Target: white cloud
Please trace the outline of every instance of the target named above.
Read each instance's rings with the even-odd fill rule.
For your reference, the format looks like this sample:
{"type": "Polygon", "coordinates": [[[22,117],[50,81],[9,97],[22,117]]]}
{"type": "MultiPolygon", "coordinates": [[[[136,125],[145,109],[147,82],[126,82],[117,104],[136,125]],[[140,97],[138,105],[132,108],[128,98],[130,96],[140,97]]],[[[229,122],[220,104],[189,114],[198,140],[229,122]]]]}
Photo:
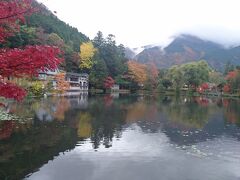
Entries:
{"type": "Polygon", "coordinates": [[[115,34],[118,43],[122,43],[128,46],[133,47],[149,44],[160,43],[165,43],[170,36],[183,32],[187,32],[207,38],[211,40],[217,40],[218,42],[232,44],[240,41],[240,13],[239,9],[240,5],[240,0],[70,0],[66,1],[62,0],[38,0],[43,3],[52,11],[56,10],[58,17],[73,26],[77,27],[82,32],[92,39],[99,29],[105,34],[115,34]]]}

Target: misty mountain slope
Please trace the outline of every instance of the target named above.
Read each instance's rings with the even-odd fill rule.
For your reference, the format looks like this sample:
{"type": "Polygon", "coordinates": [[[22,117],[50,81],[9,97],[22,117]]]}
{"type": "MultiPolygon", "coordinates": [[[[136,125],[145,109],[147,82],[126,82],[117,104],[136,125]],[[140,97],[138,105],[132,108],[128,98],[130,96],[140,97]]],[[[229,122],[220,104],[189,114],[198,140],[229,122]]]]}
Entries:
{"type": "Polygon", "coordinates": [[[160,47],[155,47],[143,50],[142,52],[135,56],[135,58],[138,62],[145,63],[153,62],[157,67],[162,68],[168,68],[173,65],[183,64],[188,62],[201,60],[203,59],[207,61],[212,67],[219,70],[223,70],[225,64],[229,61],[234,64],[240,64],[240,46],[232,48],[226,49],[222,45],[209,41],[203,40],[197,37],[189,35],[180,35],[173,40],[169,45],[162,50],[160,47]]]}
{"type": "Polygon", "coordinates": [[[133,59],[135,57],[136,53],[131,49],[127,47],[126,49],[125,47],[125,57],[128,59],[133,59]]]}

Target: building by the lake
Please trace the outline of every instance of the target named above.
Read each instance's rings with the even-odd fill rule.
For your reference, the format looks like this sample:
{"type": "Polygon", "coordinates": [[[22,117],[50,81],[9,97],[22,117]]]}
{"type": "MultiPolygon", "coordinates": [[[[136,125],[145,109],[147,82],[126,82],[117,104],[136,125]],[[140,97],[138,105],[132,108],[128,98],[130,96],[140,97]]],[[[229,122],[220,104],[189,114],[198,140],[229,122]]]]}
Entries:
{"type": "MultiPolygon", "coordinates": [[[[76,73],[64,72],[65,74],[65,78],[66,82],[69,82],[70,86],[69,90],[67,91],[88,91],[89,83],[89,75],[85,73],[76,73]]],[[[39,80],[41,80],[47,82],[51,82],[53,86],[54,89],[56,89],[57,85],[57,83],[55,79],[55,76],[59,73],[61,73],[62,72],[58,69],[54,70],[56,71],[52,71],[48,70],[44,72],[39,72],[39,77],[38,75],[39,80]]]]}
{"type": "Polygon", "coordinates": [[[120,90],[120,86],[118,84],[114,84],[111,88],[111,91],[116,92],[118,92],[120,90]]]}
{"type": "Polygon", "coordinates": [[[88,91],[89,78],[88,74],[84,73],[78,74],[80,73],[66,73],[65,77],[66,81],[70,83],[70,88],[69,90],[77,91],[81,90],[79,91],[88,91]]]}

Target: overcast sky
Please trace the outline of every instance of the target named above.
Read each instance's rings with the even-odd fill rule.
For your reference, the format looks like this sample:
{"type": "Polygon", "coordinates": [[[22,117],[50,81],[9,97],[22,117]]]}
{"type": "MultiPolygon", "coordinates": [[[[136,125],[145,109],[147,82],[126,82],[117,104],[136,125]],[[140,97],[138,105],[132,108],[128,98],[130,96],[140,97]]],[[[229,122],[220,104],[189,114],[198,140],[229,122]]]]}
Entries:
{"type": "Polygon", "coordinates": [[[99,29],[106,35],[111,33],[116,36],[117,43],[121,43],[132,48],[150,44],[165,44],[169,42],[169,38],[181,33],[190,33],[201,37],[207,39],[223,43],[227,45],[240,44],[240,0],[37,0],[43,2],[51,11],[57,11],[57,16],[62,20],[77,28],[81,32],[92,38],[93,38],[99,29]]]}

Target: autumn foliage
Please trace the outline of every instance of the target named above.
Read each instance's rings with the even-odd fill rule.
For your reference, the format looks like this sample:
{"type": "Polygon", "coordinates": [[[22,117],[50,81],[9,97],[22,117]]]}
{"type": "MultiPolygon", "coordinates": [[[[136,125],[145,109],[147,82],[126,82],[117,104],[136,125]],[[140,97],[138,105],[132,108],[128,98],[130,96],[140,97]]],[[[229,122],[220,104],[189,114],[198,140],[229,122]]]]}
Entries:
{"type": "Polygon", "coordinates": [[[86,42],[88,43],[83,43],[80,47],[80,68],[83,69],[91,69],[94,63],[93,61],[93,57],[95,53],[97,50],[98,49],[94,48],[93,44],[90,42],[86,42]]]}
{"type": "Polygon", "coordinates": [[[20,26],[19,26],[18,22],[20,22],[24,23],[25,21],[25,15],[29,15],[33,13],[35,10],[31,5],[31,0],[20,0],[16,1],[12,0],[6,1],[8,0],[2,0],[0,3],[0,41],[1,43],[5,41],[7,37],[14,35],[14,33],[19,31],[20,26]]]}
{"type": "Polygon", "coordinates": [[[159,72],[155,64],[151,63],[150,63],[148,64],[147,65],[147,72],[148,80],[154,88],[155,86],[156,88],[158,81],[157,81],[159,73],[159,72]]]}
{"type": "MultiPolygon", "coordinates": [[[[36,76],[39,71],[50,70],[56,69],[61,60],[62,59],[58,58],[61,53],[59,49],[55,47],[47,46],[28,46],[24,47],[11,49],[7,48],[1,48],[0,51],[0,96],[7,98],[12,98],[20,100],[26,95],[26,91],[23,89],[5,80],[14,77],[20,78],[23,77],[29,77],[36,76]]],[[[8,37],[12,36],[20,30],[20,23],[25,23],[25,15],[31,15],[35,10],[31,5],[31,0],[20,0],[16,1],[12,0],[4,0],[0,2],[0,43],[3,45],[8,37]]]]}
{"type": "Polygon", "coordinates": [[[138,63],[135,61],[128,61],[128,68],[130,79],[134,81],[139,84],[144,84],[146,82],[147,78],[147,66],[143,64],[138,63]]]}
{"type": "Polygon", "coordinates": [[[65,73],[57,73],[59,74],[55,75],[55,79],[57,84],[57,90],[63,93],[64,92],[70,88],[70,86],[69,82],[65,81],[65,73]]]}
{"type": "Polygon", "coordinates": [[[104,86],[107,90],[108,89],[112,88],[115,82],[113,78],[109,76],[104,80],[104,86]]]}
{"type": "Polygon", "coordinates": [[[227,82],[227,84],[224,89],[225,89],[224,92],[228,92],[235,93],[240,90],[240,70],[238,69],[233,70],[235,71],[231,71],[227,74],[226,78],[227,82]]]}
{"type": "Polygon", "coordinates": [[[228,73],[226,77],[226,80],[230,80],[235,78],[237,75],[237,71],[232,71],[228,73]]]}
{"type": "Polygon", "coordinates": [[[227,85],[224,85],[223,90],[225,93],[229,93],[231,89],[229,84],[225,84],[227,85]]]}
{"type": "Polygon", "coordinates": [[[208,83],[204,83],[200,85],[197,89],[198,92],[201,93],[202,93],[209,89],[209,87],[208,83]]]}

